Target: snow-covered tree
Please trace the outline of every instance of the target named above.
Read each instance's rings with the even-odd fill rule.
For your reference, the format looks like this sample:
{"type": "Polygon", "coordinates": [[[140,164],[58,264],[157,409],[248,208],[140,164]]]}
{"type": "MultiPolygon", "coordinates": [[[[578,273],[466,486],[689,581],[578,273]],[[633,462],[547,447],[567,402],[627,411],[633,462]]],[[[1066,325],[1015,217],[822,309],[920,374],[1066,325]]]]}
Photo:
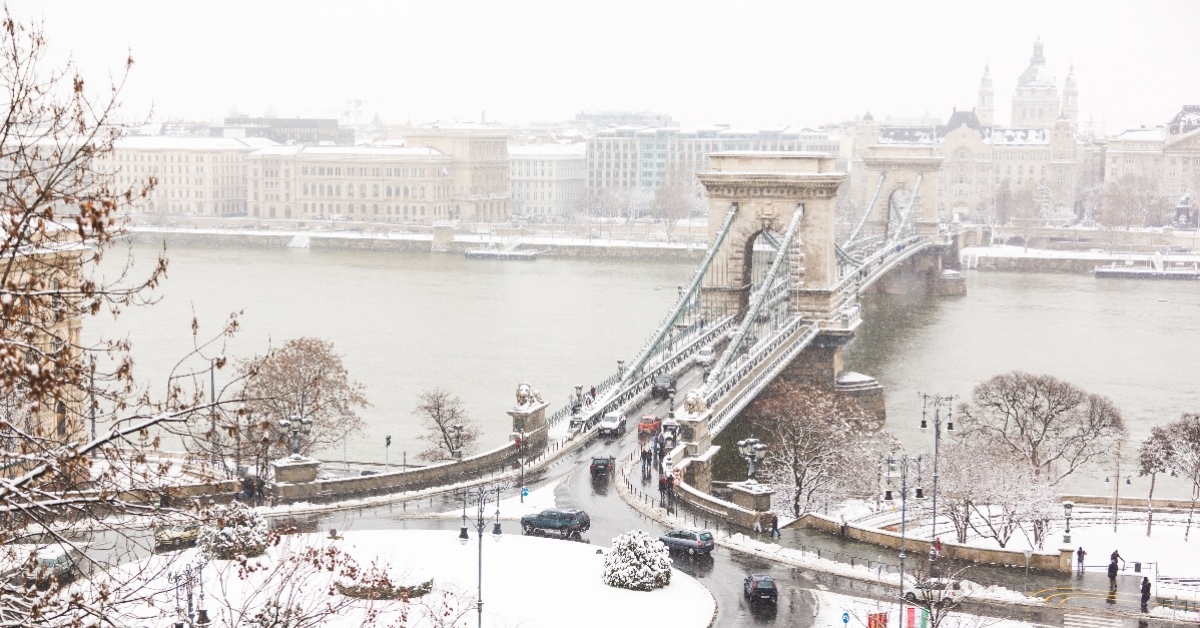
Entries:
{"type": "Polygon", "coordinates": [[[1166,426],[1173,446],[1169,464],[1171,471],[1186,478],[1192,483],[1191,500],[1185,532],[1185,542],[1189,537],[1197,500],[1200,499],[1200,414],[1183,414],[1181,418],[1166,426]]]}
{"type": "Polygon", "coordinates": [[[789,515],[798,516],[813,509],[827,496],[836,495],[842,499],[866,496],[875,492],[878,477],[875,463],[879,451],[890,443],[887,436],[879,433],[880,421],[849,398],[821,388],[788,388],[755,401],[747,413],[752,425],[765,431],[769,435],[767,456],[762,466],[761,477],[775,488],[782,498],[790,502],[789,515]]]}
{"type": "Polygon", "coordinates": [[[609,552],[605,555],[602,579],[604,583],[610,586],[634,590],[647,591],[667,586],[670,582],[672,565],[668,548],[660,541],[651,537],[641,530],[635,530],[615,537],[609,552]]]}
{"type": "Polygon", "coordinates": [[[231,560],[240,557],[252,557],[260,555],[265,551],[269,541],[269,534],[267,522],[259,512],[245,506],[239,502],[233,502],[228,506],[218,506],[213,509],[213,513],[207,518],[209,522],[203,525],[197,540],[197,545],[204,554],[212,558],[222,560],[231,560]]]}
{"type": "Polygon", "coordinates": [[[995,447],[1022,461],[1044,482],[1054,485],[1080,468],[1099,458],[1106,457],[1125,430],[1120,412],[1109,398],[1092,393],[1048,375],[1036,375],[1015,371],[994,377],[976,386],[969,401],[960,406],[961,437],[991,449],[995,447]]]}
{"type": "Polygon", "coordinates": [[[973,511],[973,505],[982,499],[990,472],[986,465],[979,464],[976,447],[957,438],[950,438],[942,447],[940,454],[939,485],[937,491],[939,503],[939,516],[943,516],[950,520],[955,530],[956,542],[966,544],[971,528],[970,523],[973,511]]]}
{"type": "Polygon", "coordinates": [[[1147,536],[1151,536],[1153,516],[1153,496],[1157,474],[1170,471],[1170,464],[1173,454],[1173,445],[1169,432],[1163,427],[1157,426],[1152,428],[1151,435],[1142,441],[1138,451],[1138,471],[1141,476],[1149,475],[1151,479],[1148,495],[1147,508],[1147,536]]]}
{"type": "Polygon", "coordinates": [[[471,450],[482,433],[480,428],[471,420],[461,399],[456,395],[445,389],[436,388],[420,392],[418,403],[412,413],[424,423],[425,434],[419,437],[430,445],[418,455],[423,459],[434,461],[454,458],[456,453],[460,455],[471,450]]]}

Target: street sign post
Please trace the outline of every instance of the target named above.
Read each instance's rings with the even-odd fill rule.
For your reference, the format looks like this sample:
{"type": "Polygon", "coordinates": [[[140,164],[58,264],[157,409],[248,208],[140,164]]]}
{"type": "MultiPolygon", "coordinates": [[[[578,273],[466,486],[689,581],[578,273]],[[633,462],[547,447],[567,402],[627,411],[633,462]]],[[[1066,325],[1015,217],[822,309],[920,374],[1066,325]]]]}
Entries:
{"type": "Polygon", "coordinates": [[[850,619],[849,613],[847,612],[843,612],[842,617],[843,624],[848,624],[850,619]]]}
{"type": "Polygon", "coordinates": [[[529,491],[527,487],[522,487],[521,491],[521,495],[522,497],[526,497],[529,495],[529,491]]]}

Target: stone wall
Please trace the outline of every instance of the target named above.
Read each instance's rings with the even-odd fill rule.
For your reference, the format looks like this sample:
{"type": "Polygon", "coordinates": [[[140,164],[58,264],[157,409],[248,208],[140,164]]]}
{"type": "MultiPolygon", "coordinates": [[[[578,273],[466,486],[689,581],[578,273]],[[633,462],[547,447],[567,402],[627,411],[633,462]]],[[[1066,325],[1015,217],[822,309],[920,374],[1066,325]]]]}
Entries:
{"type": "MultiPolygon", "coordinates": [[[[816,529],[864,542],[899,550],[902,535],[888,530],[863,527],[848,523],[844,524],[828,517],[813,513],[807,513],[789,525],[816,529]]],[[[943,541],[941,554],[952,559],[1025,568],[1026,563],[1024,552],[1005,549],[981,548],[943,541]]],[[[1049,552],[1033,552],[1029,559],[1029,567],[1033,569],[1071,572],[1071,549],[1049,552]]],[[[930,540],[910,537],[905,537],[904,544],[906,553],[929,555],[932,544],[930,540]]]]}

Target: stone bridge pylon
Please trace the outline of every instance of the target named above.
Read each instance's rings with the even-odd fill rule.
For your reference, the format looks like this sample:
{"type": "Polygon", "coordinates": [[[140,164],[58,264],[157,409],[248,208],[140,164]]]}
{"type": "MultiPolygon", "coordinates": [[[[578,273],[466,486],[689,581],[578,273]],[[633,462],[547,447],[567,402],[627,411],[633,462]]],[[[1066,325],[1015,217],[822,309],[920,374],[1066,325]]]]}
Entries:
{"type": "Polygon", "coordinates": [[[727,212],[736,207],[736,216],[709,269],[701,289],[701,307],[715,315],[733,314],[739,318],[745,314],[751,294],[754,244],[764,234],[784,234],[797,209],[803,212],[798,230],[788,251],[789,263],[788,291],[792,312],[815,318],[832,316],[836,300],[833,290],[837,280],[837,261],[835,255],[835,195],[847,174],[835,170],[835,159],[833,155],[780,152],[746,152],[734,151],[710,154],[710,170],[697,176],[709,194],[709,242],[715,241],[727,212]]]}

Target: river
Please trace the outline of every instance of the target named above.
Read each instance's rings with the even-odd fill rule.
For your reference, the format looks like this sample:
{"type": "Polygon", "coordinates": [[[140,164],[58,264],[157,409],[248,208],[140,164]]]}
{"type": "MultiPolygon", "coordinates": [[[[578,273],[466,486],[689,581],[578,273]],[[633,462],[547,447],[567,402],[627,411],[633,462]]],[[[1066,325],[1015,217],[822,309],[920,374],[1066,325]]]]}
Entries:
{"type": "MultiPolygon", "coordinates": [[[[540,258],[535,262],[468,261],[457,255],[287,249],[171,247],[170,270],[157,305],[86,322],[85,336],[129,334],[138,374],[154,389],[191,343],[190,324],[193,310],[200,319],[202,337],[233,311],[241,311],[241,330],[224,351],[231,359],[247,358],[300,335],[331,339],[353,378],[362,382],[373,405],[362,412],[369,429],[346,444],[350,460],[384,460],[384,435],[393,436],[392,463],[421,450],[420,426],[412,414],[419,392],[438,386],[458,394],[483,431],[485,447],[506,438],[515,384],[528,380],[557,409],[577,385],[589,386],[615,371],[617,359],[631,359],[667,311],[695,263],[540,258]]],[[[1013,369],[1050,374],[1114,399],[1131,429],[1122,476],[1132,472],[1131,495],[1145,493],[1130,463],[1136,444],[1152,426],[1200,409],[1194,381],[1200,376],[1200,287],[1195,282],[1100,280],[1085,275],[970,273],[966,297],[922,300],[873,297],[866,302],[863,326],[846,353],[846,367],[876,377],[887,390],[888,428],[912,450],[927,447],[931,437],[918,429],[921,392],[968,396],[974,384],[1013,369]]],[[[1076,490],[1099,493],[1110,490],[1101,478],[1076,482],[1076,490]]],[[[153,247],[134,246],[140,264],[154,255],[153,247]]],[[[218,388],[231,376],[219,371],[218,388]]]]}

